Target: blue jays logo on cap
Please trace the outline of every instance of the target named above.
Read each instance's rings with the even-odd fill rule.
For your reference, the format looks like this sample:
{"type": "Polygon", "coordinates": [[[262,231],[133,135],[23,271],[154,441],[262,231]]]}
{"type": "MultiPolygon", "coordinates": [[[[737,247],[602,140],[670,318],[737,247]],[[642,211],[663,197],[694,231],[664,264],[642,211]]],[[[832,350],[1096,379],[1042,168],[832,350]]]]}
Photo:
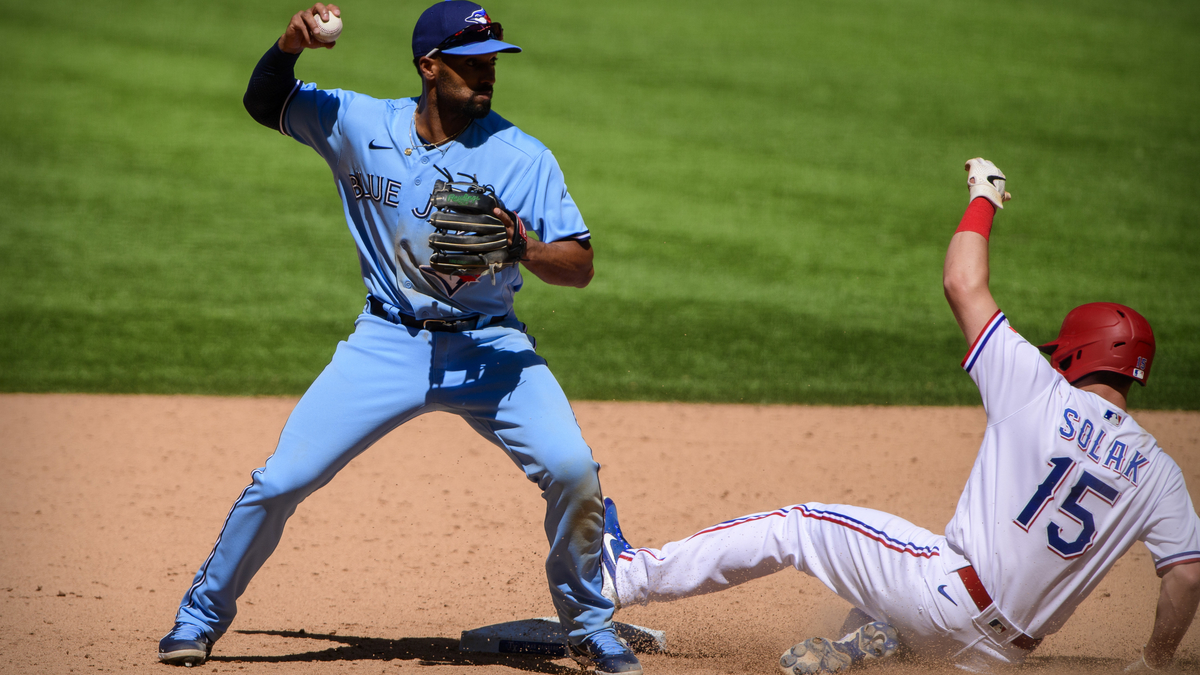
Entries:
{"type": "Polygon", "coordinates": [[[493,21],[483,7],[468,0],[448,0],[437,3],[425,10],[415,25],[412,40],[413,55],[415,60],[426,56],[432,57],[439,53],[454,55],[477,55],[501,52],[514,53],[521,52],[521,48],[503,41],[503,28],[500,23],[493,21]]]}

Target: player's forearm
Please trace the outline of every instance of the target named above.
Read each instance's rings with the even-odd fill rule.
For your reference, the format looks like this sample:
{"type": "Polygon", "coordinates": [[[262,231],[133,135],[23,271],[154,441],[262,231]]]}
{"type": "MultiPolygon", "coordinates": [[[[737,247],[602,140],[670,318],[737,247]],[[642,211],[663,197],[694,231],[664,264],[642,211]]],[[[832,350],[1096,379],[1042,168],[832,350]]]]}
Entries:
{"type": "Polygon", "coordinates": [[[1153,632],[1144,649],[1144,657],[1148,665],[1154,668],[1165,667],[1170,663],[1180,642],[1190,626],[1200,602],[1200,563],[1189,563],[1170,568],[1163,576],[1153,632]]]}
{"type": "MultiPolygon", "coordinates": [[[[989,287],[988,238],[974,230],[965,230],[961,227],[952,238],[947,251],[943,273],[944,293],[968,344],[972,343],[998,309],[989,287]]],[[[988,226],[994,210],[986,199],[976,199],[970,205],[964,219],[987,217],[988,226]],[[986,214],[980,209],[987,209],[986,214]]]]}
{"type": "Polygon", "coordinates": [[[563,240],[547,244],[531,238],[528,242],[525,258],[520,263],[527,269],[544,282],[554,285],[583,288],[589,284],[594,275],[593,252],[589,243],[585,249],[583,243],[573,240],[563,240]]]}
{"type": "Polygon", "coordinates": [[[297,82],[294,73],[294,67],[299,55],[283,52],[276,43],[264,54],[255,67],[243,99],[244,106],[253,119],[266,127],[282,131],[280,124],[281,114],[297,82]]]}

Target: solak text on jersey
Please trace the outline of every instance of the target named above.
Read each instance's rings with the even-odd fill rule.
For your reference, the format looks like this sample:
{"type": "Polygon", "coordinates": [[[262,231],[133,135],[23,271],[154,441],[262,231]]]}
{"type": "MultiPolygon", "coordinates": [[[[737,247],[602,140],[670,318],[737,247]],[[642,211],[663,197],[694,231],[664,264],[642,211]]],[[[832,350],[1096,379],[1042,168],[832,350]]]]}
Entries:
{"type": "MultiPolygon", "coordinates": [[[[1075,409],[1065,408],[1063,415],[1063,422],[1058,431],[1061,439],[1074,445],[1076,449],[1097,465],[1111,470],[1135,486],[1139,484],[1139,473],[1150,464],[1150,459],[1136,451],[1130,453],[1126,443],[1115,437],[1108,439],[1109,432],[1089,419],[1083,418],[1075,409]]],[[[1108,411],[1105,416],[1107,423],[1117,426],[1124,421],[1124,415],[1115,411],[1108,411]]]]}

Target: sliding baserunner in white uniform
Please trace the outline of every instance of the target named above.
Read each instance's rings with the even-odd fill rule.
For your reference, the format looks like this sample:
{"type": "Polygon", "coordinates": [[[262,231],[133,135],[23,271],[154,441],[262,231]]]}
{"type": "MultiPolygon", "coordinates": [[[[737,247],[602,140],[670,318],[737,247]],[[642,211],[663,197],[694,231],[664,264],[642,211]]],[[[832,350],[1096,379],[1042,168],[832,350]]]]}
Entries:
{"type": "MultiPolygon", "coordinates": [[[[622,536],[613,504],[606,499],[605,591],[619,606],[673,600],[721,590],[792,566],[815,577],[856,608],[859,620],[840,641],[811,637],[784,653],[779,665],[787,675],[835,671],[893,654],[901,643],[918,657],[947,659],[971,671],[1022,662],[1044,637],[1058,630],[1116,562],[1137,540],[1147,543],[1162,581],[1156,620],[1134,668],[1167,666],[1195,613],[1200,592],[1200,525],[1179,467],[1124,409],[1132,383],[1145,384],[1155,349],[1150,324],[1133,309],[1112,303],[1091,303],[1070,311],[1055,342],[1042,346],[1050,361],[1011,327],[988,290],[988,239],[994,214],[1007,198],[1004,176],[991,162],[976,158],[967,163],[971,203],[948,248],[944,270],[945,294],[970,348],[962,364],[980,390],[988,425],[974,465],[944,537],[884,512],[852,506],[806,503],[730,520],[658,549],[630,548],[622,536]]],[[[1133,641],[1144,632],[1123,631],[1133,641]]]]}

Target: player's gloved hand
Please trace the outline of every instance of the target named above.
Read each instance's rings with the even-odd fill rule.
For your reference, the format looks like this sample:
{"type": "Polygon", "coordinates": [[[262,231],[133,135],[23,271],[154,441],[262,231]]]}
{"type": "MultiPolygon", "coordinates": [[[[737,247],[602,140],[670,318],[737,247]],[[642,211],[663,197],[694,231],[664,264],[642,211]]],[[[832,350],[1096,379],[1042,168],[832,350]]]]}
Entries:
{"type": "Polygon", "coordinates": [[[428,237],[432,253],[429,266],[436,271],[452,276],[477,278],[489,273],[494,274],[503,267],[517,264],[524,257],[528,241],[524,225],[518,215],[506,209],[492,187],[478,184],[473,176],[470,182],[437,181],[431,196],[431,204],[436,210],[429,221],[436,231],[428,237]]]}
{"type": "Polygon", "coordinates": [[[968,173],[968,182],[970,201],[980,196],[989,199],[997,209],[1003,209],[1003,203],[1011,199],[1011,195],[1005,191],[1006,180],[1004,174],[991,161],[981,158],[974,158],[966,161],[965,168],[968,173]]]}

